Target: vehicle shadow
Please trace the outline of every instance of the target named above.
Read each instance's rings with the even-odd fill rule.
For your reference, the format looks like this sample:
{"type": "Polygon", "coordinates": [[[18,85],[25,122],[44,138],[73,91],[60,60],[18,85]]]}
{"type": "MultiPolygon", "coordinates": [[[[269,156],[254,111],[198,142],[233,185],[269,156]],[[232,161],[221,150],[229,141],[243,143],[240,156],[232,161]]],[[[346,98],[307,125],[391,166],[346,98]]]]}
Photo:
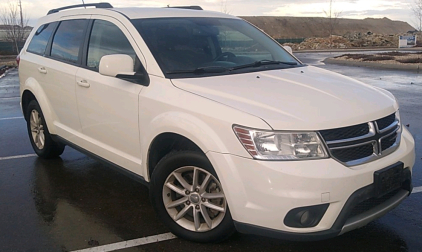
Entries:
{"type": "MultiPolygon", "coordinates": [[[[79,154],[78,158],[45,160],[37,158],[34,163],[35,175],[35,181],[33,190],[34,202],[39,215],[43,221],[50,229],[50,233],[57,243],[69,250],[84,248],[90,246],[101,245],[169,232],[156,216],[149,200],[147,187],[85,156],[79,154]]],[[[199,244],[179,239],[147,245],[142,247],[147,250],[174,251],[246,251],[354,251],[408,251],[408,247],[404,239],[389,227],[376,221],[362,228],[332,239],[314,242],[292,242],[250,235],[236,234],[227,241],[217,244],[199,244]]]]}
{"type": "Polygon", "coordinates": [[[158,219],[150,203],[147,187],[83,155],[77,154],[79,158],[68,159],[64,158],[45,160],[39,158],[34,161],[34,171],[35,179],[32,191],[35,207],[44,224],[50,229],[49,233],[56,242],[69,250],[85,248],[89,245],[101,245],[169,232],[158,219]]]}

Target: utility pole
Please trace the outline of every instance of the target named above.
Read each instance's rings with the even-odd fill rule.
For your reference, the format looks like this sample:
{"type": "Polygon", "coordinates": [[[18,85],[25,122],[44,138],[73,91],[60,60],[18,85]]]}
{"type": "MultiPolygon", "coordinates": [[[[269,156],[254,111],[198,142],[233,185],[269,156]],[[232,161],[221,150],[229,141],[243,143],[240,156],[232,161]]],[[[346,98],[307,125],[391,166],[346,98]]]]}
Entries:
{"type": "Polygon", "coordinates": [[[24,25],[23,14],[21,0],[19,0],[18,4],[20,11],[20,24],[23,29],[24,27],[24,25]]]}

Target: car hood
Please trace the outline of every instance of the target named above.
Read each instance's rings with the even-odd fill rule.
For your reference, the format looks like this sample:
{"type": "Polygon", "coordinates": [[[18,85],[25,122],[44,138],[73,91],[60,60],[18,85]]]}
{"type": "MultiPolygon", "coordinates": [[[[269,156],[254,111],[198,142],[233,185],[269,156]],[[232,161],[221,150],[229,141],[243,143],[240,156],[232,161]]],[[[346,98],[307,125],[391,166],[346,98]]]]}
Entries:
{"type": "MultiPolygon", "coordinates": [[[[307,66],[295,68],[257,72],[242,74],[236,74],[213,77],[192,78],[184,79],[172,79],[173,84],[180,89],[196,94],[261,118],[265,121],[275,130],[318,130],[348,126],[378,119],[395,112],[398,108],[395,98],[387,91],[364,84],[348,77],[315,67],[307,66]]],[[[236,124],[235,117],[233,123],[236,124]]]]}

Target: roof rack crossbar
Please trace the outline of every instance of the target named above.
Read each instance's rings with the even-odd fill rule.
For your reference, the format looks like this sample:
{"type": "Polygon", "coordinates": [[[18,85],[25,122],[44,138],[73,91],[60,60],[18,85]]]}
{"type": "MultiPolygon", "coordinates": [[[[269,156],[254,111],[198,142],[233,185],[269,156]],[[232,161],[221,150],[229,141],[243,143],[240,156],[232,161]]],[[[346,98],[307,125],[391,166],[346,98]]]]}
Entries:
{"type": "Polygon", "coordinates": [[[60,11],[68,9],[84,7],[88,7],[105,8],[113,8],[113,7],[110,3],[106,3],[102,2],[103,3],[93,3],[83,4],[67,6],[55,9],[51,9],[47,14],[48,15],[59,12],[60,11]]]}
{"type": "Polygon", "coordinates": [[[167,8],[175,8],[184,9],[199,10],[203,10],[203,8],[199,6],[170,6],[167,8]]]}

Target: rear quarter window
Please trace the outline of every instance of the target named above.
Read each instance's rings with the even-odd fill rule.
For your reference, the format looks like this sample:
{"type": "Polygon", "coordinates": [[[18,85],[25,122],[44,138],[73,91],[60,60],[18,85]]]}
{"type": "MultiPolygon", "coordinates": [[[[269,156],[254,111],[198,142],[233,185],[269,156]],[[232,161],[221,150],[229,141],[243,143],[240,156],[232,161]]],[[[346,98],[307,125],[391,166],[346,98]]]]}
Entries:
{"type": "Polygon", "coordinates": [[[44,55],[46,50],[46,47],[51,36],[57,24],[57,22],[53,22],[55,23],[51,23],[45,24],[39,27],[32,38],[28,47],[27,51],[33,53],[40,55],[44,55]]]}

